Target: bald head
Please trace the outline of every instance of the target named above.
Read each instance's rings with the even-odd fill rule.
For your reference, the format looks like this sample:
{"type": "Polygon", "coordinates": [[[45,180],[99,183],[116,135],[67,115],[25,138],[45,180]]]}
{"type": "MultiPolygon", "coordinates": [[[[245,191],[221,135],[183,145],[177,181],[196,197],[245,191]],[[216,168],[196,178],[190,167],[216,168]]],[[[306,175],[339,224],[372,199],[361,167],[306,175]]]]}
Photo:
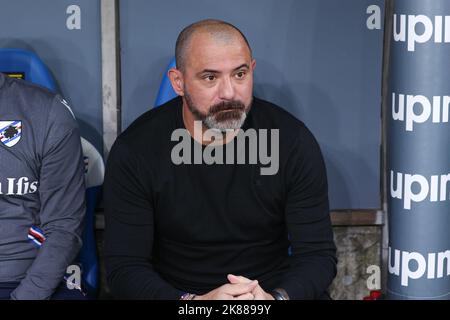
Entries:
{"type": "Polygon", "coordinates": [[[183,29],[177,38],[175,51],[177,68],[182,71],[184,70],[190,45],[194,36],[201,34],[206,34],[216,41],[231,45],[235,41],[244,41],[251,54],[251,49],[247,39],[241,31],[236,27],[229,23],[219,20],[207,19],[209,20],[203,20],[192,24],[183,29]]]}

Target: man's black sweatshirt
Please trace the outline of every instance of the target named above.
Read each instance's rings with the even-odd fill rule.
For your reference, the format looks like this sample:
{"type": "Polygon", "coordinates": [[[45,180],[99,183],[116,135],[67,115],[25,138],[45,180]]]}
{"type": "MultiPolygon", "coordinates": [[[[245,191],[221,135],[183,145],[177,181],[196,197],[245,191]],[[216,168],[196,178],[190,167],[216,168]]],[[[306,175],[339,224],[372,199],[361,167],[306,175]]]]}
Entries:
{"type": "MultiPolygon", "coordinates": [[[[266,292],[276,288],[284,288],[292,299],[312,299],[321,297],[336,275],[336,254],[329,214],[326,170],[320,149],[312,134],[304,124],[276,105],[255,98],[242,128],[245,133],[254,128],[258,134],[266,132],[270,143],[272,132],[279,131],[279,167],[276,174],[263,175],[261,169],[270,165],[261,163],[259,155],[257,163],[250,161],[250,146],[244,149],[247,161],[243,164],[236,160],[242,149],[235,148],[234,160],[227,163],[224,155],[224,164],[202,162],[197,164],[179,163],[173,159],[179,141],[173,133],[178,129],[184,129],[182,113],[182,101],[179,97],[142,115],[117,139],[110,153],[106,170],[104,199],[106,212],[105,251],[108,282],[113,293],[117,298],[142,299],[178,299],[185,292],[203,294],[226,283],[228,274],[242,275],[250,279],[257,279],[266,292]]],[[[191,155],[185,150],[181,155],[194,161],[194,150],[200,146],[201,153],[207,149],[191,138],[191,155]]],[[[268,151],[276,151],[273,145],[268,151]]]]}

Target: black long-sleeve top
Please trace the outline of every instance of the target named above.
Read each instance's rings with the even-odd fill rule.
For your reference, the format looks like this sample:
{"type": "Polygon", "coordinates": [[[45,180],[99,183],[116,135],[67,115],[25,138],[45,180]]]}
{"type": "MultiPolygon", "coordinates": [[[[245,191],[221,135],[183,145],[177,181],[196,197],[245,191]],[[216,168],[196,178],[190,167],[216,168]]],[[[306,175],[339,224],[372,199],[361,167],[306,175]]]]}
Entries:
{"type": "MultiPolygon", "coordinates": [[[[105,205],[106,211],[105,254],[108,283],[113,294],[119,298],[142,299],[178,299],[183,292],[203,294],[226,283],[229,273],[257,280],[266,291],[276,288],[284,288],[292,299],[312,299],[320,297],[328,287],[336,274],[336,254],[329,214],[326,170],[319,146],[311,133],[304,124],[277,106],[256,98],[242,129],[257,129],[279,130],[279,167],[276,174],[262,175],[260,169],[271,165],[251,162],[248,157],[245,165],[232,161],[227,164],[186,164],[175,164],[171,157],[173,151],[182,139],[172,137],[174,130],[183,128],[181,97],[175,99],[142,115],[115,142],[108,159],[105,181],[105,205]]],[[[189,137],[192,148],[191,160],[195,148],[206,149],[189,137]]],[[[235,159],[239,151],[236,142],[235,159]]],[[[188,158],[189,154],[181,153],[188,158]]]]}

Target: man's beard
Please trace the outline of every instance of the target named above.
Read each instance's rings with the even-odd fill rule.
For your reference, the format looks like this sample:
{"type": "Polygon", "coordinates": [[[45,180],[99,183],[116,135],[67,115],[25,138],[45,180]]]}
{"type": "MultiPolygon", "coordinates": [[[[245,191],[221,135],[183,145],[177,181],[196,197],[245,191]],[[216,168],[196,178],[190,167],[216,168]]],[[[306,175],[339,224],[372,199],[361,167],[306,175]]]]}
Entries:
{"type": "Polygon", "coordinates": [[[194,104],[190,96],[185,89],[185,97],[187,105],[189,109],[196,119],[201,121],[207,128],[219,130],[222,132],[229,130],[233,130],[240,129],[244,123],[247,116],[247,114],[251,107],[251,103],[247,106],[242,102],[237,100],[225,101],[214,105],[210,107],[208,112],[206,113],[201,112],[194,104]]]}

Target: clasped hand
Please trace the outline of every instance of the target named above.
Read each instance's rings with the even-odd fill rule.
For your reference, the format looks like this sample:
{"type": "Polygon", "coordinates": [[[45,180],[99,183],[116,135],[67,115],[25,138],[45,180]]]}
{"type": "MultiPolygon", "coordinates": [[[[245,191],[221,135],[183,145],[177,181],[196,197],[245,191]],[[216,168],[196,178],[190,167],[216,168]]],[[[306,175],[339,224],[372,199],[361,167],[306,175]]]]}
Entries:
{"type": "Polygon", "coordinates": [[[230,274],[227,277],[229,282],[203,295],[199,295],[195,297],[195,300],[274,300],[274,298],[269,294],[262,289],[257,280],[251,280],[242,276],[237,276],[230,274]]]}

